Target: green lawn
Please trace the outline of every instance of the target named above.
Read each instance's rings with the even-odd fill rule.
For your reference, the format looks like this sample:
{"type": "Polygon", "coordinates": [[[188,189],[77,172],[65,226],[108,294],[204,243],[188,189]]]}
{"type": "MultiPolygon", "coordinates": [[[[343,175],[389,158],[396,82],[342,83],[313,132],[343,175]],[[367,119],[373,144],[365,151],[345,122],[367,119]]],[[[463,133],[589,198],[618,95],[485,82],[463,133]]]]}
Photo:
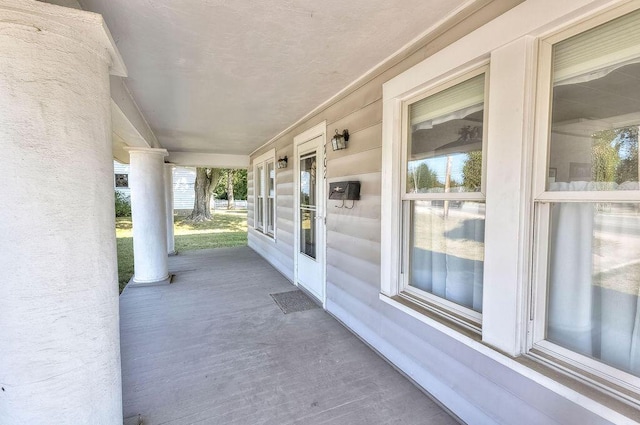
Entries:
{"type": "MultiPolygon", "coordinates": [[[[247,215],[246,210],[215,210],[213,214],[213,221],[204,223],[186,223],[182,217],[174,218],[175,228],[175,247],[178,252],[209,248],[242,246],[247,244],[247,215]]],[[[132,225],[130,217],[116,218],[116,228],[119,283],[121,292],[134,273],[133,256],[132,225]]]]}

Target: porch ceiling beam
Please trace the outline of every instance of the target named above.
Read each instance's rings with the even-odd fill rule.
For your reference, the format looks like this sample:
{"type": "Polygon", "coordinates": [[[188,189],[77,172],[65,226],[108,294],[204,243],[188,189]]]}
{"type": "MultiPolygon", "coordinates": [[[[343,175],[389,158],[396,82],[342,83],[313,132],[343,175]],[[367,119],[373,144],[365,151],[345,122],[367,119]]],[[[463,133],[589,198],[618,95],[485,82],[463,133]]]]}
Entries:
{"type": "Polygon", "coordinates": [[[184,152],[169,152],[168,161],[176,165],[185,166],[207,167],[216,168],[249,168],[249,155],[214,154],[210,153],[184,152]]]}
{"type": "Polygon", "coordinates": [[[152,148],[162,148],[151,128],[140,110],[127,86],[121,77],[111,76],[111,110],[112,122],[113,156],[120,162],[129,163],[129,158],[128,153],[123,149],[127,147],[152,148]]]}
{"type": "Polygon", "coordinates": [[[113,158],[119,162],[124,164],[129,163],[129,153],[126,151],[127,145],[123,139],[114,132],[112,134],[112,152],[113,158]]]}

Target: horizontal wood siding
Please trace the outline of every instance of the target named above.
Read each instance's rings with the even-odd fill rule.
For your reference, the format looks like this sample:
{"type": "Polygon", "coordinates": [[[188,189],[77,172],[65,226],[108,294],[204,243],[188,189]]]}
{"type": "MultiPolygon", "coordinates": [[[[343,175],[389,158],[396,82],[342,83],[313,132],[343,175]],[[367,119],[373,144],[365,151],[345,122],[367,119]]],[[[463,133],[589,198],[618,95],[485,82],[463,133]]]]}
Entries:
{"type": "MultiPolygon", "coordinates": [[[[334,287],[349,291],[353,282],[360,282],[367,288],[366,293],[352,293],[353,296],[365,298],[373,305],[380,304],[377,298],[380,282],[380,238],[382,143],[382,84],[520,2],[513,0],[496,3],[481,1],[476,4],[477,9],[453,19],[403,56],[392,60],[373,73],[369,79],[342,96],[317,114],[300,123],[275,140],[253,153],[252,159],[275,147],[277,158],[287,156],[289,160],[288,168],[277,170],[277,218],[276,243],[265,243],[260,235],[249,234],[250,246],[254,246],[268,260],[293,274],[293,266],[295,227],[294,219],[293,150],[293,140],[295,136],[325,120],[327,124],[327,139],[336,131],[349,130],[350,138],[347,149],[335,152],[327,145],[327,183],[344,180],[357,180],[361,182],[361,199],[353,204],[346,202],[346,208],[340,208],[341,202],[327,201],[326,241],[327,247],[327,270],[326,277],[328,288],[334,287]]],[[[335,305],[340,305],[341,297],[338,292],[327,290],[327,298],[335,305]]],[[[252,211],[252,187],[253,179],[251,171],[249,177],[250,226],[253,226],[252,211]]]]}
{"type": "Polygon", "coordinates": [[[114,160],[113,162],[114,168],[114,180],[113,184],[114,184],[115,191],[123,195],[128,198],[130,198],[130,187],[115,187],[115,174],[129,174],[129,164],[124,164],[114,160]]]}
{"type": "Polygon", "coordinates": [[[195,168],[179,167],[175,167],[173,173],[174,201],[174,209],[179,210],[192,210],[194,206],[194,201],[195,197],[194,188],[196,173],[195,168]]]}
{"type": "Polygon", "coordinates": [[[291,281],[293,281],[293,263],[291,253],[287,248],[286,244],[281,243],[278,241],[267,237],[258,231],[254,230],[253,228],[249,228],[248,235],[248,245],[254,250],[262,256],[276,269],[284,276],[291,281]]]}
{"type": "Polygon", "coordinates": [[[338,130],[348,129],[351,135],[348,148],[337,152],[327,149],[327,183],[344,180],[357,180],[361,182],[361,200],[355,202],[352,209],[340,207],[343,202],[327,201],[326,242],[326,309],[340,320],[393,363],[456,413],[474,423],[549,423],[556,420],[568,423],[574,415],[589,423],[602,423],[600,419],[570,400],[544,387],[530,377],[519,373],[437,329],[380,300],[381,233],[382,99],[382,84],[519,3],[515,1],[475,2],[477,10],[454,19],[405,55],[384,65],[367,80],[256,152],[256,156],[275,147],[278,156],[286,154],[290,158],[288,171],[278,173],[278,234],[277,243],[268,243],[250,234],[250,245],[293,279],[293,243],[296,230],[293,215],[295,189],[293,185],[293,137],[326,120],[328,139],[338,130]]]}
{"type": "Polygon", "coordinates": [[[266,237],[260,232],[253,229],[255,225],[254,216],[254,206],[255,202],[254,193],[253,164],[248,175],[248,225],[250,229],[248,236],[248,245],[258,252],[287,278],[293,281],[293,243],[294,239],[293,230],[293,162],[291,158],[293,153],[292,146],[284,147],[276,150],[276,159],[286,156],[289,158],[288,168],[276,169],[276,237],[274,241],[266,237]]]}
{"type": "MultiPolygon", "coordinates": [[[[196,173],[195,168],[189,167],[174,167],[173,172],[174,209],[174,210],[191,211],[194,205],[194,186],[196,173]]],[[[114,174],[129,174],[130,170],[130,165],[120,163],[114,160],[114,174]]],[[[130,196],[130,189],[128,188],[116,188],[117,191],[128,197],[130,196]]]]}
{"type": "Polygon", "coordinates": [[[114,174],[129,174],[129,170],[130,168],[129,164],[124,164],[117,161],[113,161],[114,167],[114,174]]]}

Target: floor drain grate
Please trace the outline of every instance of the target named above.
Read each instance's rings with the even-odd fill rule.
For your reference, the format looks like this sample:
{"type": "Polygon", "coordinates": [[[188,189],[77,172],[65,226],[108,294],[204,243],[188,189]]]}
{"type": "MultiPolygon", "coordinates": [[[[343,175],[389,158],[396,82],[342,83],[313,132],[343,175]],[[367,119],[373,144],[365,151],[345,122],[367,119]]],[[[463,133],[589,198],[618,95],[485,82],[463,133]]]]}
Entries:
{"type": "Polygon", "coordinates": [[[285,314],[313,309],[320,307],[301,290],[295,290],[293,291],[271,294],[270,295],[283,312],[285,314]]]}

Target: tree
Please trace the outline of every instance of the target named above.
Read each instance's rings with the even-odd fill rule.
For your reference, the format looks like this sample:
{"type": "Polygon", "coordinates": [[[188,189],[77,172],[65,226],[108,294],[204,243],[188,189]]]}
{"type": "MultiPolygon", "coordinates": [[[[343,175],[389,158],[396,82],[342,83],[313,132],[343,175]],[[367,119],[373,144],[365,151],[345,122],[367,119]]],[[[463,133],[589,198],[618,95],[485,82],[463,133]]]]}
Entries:
{"type": "Polygon", "coordinates": [[[591,163],[592,171],[592,179],[596,182],[613,182],[615,177],[616,170],[619,160],[615,147],[611,146],[611,141],[604,138],[594,138],[594,140],[591,151],[592,159],[591,163]]]}
{"type": "Polygon", "coordinates": [[[235,199],[246,200],[247,198],[247,169],[238,169],[235,174],[234,181],[234,193],[235,199]]]}
{"type": "Polygon", "coordinates": [[[227,198],[228,202],[227,209],[235,209],[234,191],[234,187],[235,171],[237,170],[231,169],[226,170],[227,180],[227,198]]]}
{"type": "MultiPolygon", "coordinates": [[[[247,169],[235,169],[233,175],[233,189],[234,199],[245,200],[247,199],[247,169]]],[[[227,182],[227,174],[225,169],[222,176],[222,177],[214,191],[218,199],[228,199],[227,191],[228,187],[227,182]]]]}
{"type": "Polygon", "coordinates": [[[482,162],[482,151],[467,152],[467,159],[464,164],[462,169],[463,179],[462,185],[468,190],[474,192],[481,190],[482,162]]]}
{"type": "Polygon", "coordinates": [[[116,190],[115,193],[115,213],[116,217],[131,217],[131,207],[130,200],[127,196],[116,190]]]}
{"type": "Polygon", "coordinates": [[[638,181],[638,126],[631,126],[611,130],[607,130],[596,132],[592,137],[592,177],[595,182],[615,182],[619,184],[628,181],[638,181]]]}
{"type": "Polygon", "coordinates": [[[616,170],[616,182],[620,184],[629,181],[639,181],[638,159],[638,135],[639,131],[637,126],[632,126],[623,128],[617,130],[616,145],[621,159],[616,170]]]}
{"type": "Polygon", "coordinates": [[[429,189],[439,187],[443,187],[442,183],[438,182],[437,176],[436,172],[432,170],[423,162],[417,167],[409,171],[409,185],[413,188],[413,192],[417,193],[429,189]]]}
{"type": "Polygon", "coordinates": [[[221,169],[198,167],[196,170],[196,178],[194,186],[195,195],[194,202],[194,207],[192,213],[185,219],[194,222],[199,222],[211,220],[210,204],[211,196],[223,173],[221,169]]]}

